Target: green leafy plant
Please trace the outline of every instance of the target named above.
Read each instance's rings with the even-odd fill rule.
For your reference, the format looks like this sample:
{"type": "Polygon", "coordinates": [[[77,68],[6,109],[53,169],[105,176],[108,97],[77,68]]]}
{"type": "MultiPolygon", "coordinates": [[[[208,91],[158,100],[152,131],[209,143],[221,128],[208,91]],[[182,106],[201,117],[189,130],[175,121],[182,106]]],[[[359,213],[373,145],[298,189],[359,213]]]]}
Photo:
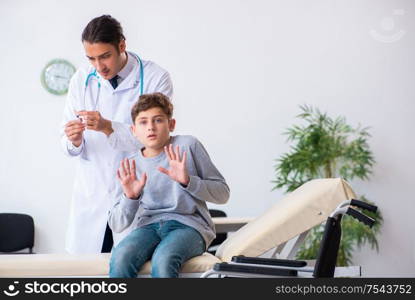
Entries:
{"type": "MultiPolygon", "coordinates": [[[[282,188],[287,192],[291,192],[304,183],[315,178],[330,178],[341,177],[347,181],[355,179],[368,180],[375,162],[373,155],[368,144],[369,133],[367,128],[358,127],[354,128],[347,124],[344,117],[338,117],[334,119],[319,110],[307,105],[300,106],[302,113],[296,117],[304,121],[305,125],[294,125],[285,132],[288,137],[288,142],[293,144],[289,152],[281,155],[275,166],[276,177],[274,189],[282,188]]],[[[374,227],[369,228],[346,214],[342,219],[342,236],[336,265],[346,266],[352,263],[352,254],[354,250],[367,243],[374,249],[378,250],[378,243],[376,237],[380,230],[383,220],[379,210],[376,214],[364,211],[376,220],[374,227]]],[[[323,224],[312,229],[297,254],[297,259],[315,259],[317,255],[325,225],[323,224]]],[[[371,203],[362,194],[359,199],[371,203]]]]}

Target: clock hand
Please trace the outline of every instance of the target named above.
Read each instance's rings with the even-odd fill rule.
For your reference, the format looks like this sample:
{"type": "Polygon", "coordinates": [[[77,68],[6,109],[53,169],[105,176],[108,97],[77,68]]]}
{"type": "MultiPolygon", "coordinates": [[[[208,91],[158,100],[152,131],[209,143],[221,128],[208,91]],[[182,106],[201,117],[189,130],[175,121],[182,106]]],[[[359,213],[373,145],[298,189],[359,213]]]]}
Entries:
{"type": "Polygon", "coordinates": [[[68,77],[57,75],[53,75],[53,77],[65,79],[70,79],[68,77]]]}

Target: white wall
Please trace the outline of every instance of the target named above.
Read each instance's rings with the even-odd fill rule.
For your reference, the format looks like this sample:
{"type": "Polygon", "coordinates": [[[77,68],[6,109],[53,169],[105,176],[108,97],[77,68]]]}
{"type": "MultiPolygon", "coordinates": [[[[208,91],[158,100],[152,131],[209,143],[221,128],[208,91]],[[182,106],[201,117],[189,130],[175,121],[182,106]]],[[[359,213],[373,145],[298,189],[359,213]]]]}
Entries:
{"type": "Polygon", "coordinates": [[[274,160],[289,149],[282,132],[296,121],[300,103],[314,105],[333,116],[344,115],[351,124],[371,126],[371,143],[377,162],[371,182],[353,182],[354,189],[378,204],[385,218],[382,234],[379,238],[380,253],[365,248],[355,253],[355,263],[362,265],[366,276],[415,276],[414,197],[412,193],[415,145],[413,138],[415,104],[414,14],[415,4],[411,1],[355,1],[263,0],[193,1],[189,0],[119,1],[116,7],[112,1],[22,1],[2,0],[0,4],[0,65],[2,69],[0,123],[1,132],[0,147],[0,212],[27,212],[34,217],[36,225],[36,253],[64,252],[64,237],[74,175],[74,164],[62,154],[59,147],[58,129],[65,98],[48,94],[40,85],[40,71],[49,60],[59,57],[66,58],[77,66],[86,63],[80,39],[81,31],[90,19],[107,12],[122,22],[129,47],[146,59],[151,59],[170,71],[174,82],[178,133],[194,134],[203,142],[231,187],[231,200],[223,207],[230,216],[257,216],[281,198],[281,191],[271,192],[274,160]],[[381,42],[370,34],[371,29],[385,36],[404,30],[403,37],[392,43],[381,42]]]}

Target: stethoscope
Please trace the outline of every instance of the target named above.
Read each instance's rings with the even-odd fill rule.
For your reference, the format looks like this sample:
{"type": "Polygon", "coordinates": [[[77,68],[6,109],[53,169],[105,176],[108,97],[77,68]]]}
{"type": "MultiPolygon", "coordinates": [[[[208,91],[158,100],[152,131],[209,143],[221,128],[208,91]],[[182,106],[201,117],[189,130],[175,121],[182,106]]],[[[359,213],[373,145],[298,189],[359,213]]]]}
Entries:
{"type": "MultiPolygon", "coordinates": [[[[85,81],[84,96],[84,100],[85,110],[86,108],[86,97],[88,85],[90,81],[91,78],[95,78],[97,80],[98,84],[98,89],[95,103],[95,107],[92,108],[92,110],[96,110],[98,104],[100,91],[101,87],[100,77],[98,74],[96,69],[95,69],[90,73],[89,73],[85,81]]],[[[127,53],[131,54],[136,59],[139,65],[140,86],[140,95],[144,94],[143,93],[144,83],[144,70],[142,62],[140,58],[137,54],[130,52],[127,53]]],[[[136,83],[137,85],[139,81],[137,79],[136,83]]]]}

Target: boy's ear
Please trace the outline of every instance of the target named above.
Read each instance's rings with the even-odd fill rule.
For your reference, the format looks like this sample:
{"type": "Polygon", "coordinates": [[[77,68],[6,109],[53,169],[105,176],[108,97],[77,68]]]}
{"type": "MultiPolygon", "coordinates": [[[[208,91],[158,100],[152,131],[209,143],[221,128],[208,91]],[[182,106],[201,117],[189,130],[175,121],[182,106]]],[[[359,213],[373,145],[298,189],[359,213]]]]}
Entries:
{"type": "Polygon", "coordinates": [[[135,126],[133,123],[130,127],[131,132],[132,130],[133,135],[135,135],[135,126]]]}
{"type": "Polygon", "coordinates": [[[172,118],[172,119],[169,120],[169,131],[172,132],[174,131],[176,123],[176,120],[172,118]]]}

